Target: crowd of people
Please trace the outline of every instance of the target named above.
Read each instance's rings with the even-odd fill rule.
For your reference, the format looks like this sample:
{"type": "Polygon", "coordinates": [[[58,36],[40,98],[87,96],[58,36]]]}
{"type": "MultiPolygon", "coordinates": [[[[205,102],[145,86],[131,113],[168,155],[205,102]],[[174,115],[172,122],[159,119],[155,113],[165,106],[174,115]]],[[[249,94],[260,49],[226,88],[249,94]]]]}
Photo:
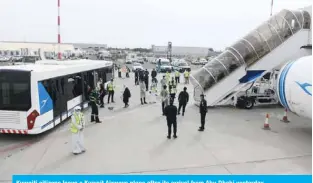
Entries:
{"type": "MultiPolygon", "coordinates": [[[[168,72],[163,75],[159,83],[157,77],[157,73],[154,68],[151,73],[147,70],[136,70],[134,73],[135,85],[139,85],[140,97],[141,105],[152,103],[157,103],[158,99],[160,99],[163,116],[166,116],[168,131],[167,138],[170,139],[173,131],[173,138],[177,138],[177,115],[183,114],[181,115],[184,116],[186,111],[186,107],[189,101],[189,96],[186,85],[177,97],[178,103],[178,109],[174,103],[176,98],[177,86],[180,82],[180,74],[177,70],[173,78],[169,72],[168,72]],[[151,75],[151,83],[149,88],[149,79],[151,75]],[[150,97],[147,103],[147,92],[150,97]],[[158,93],[158,84],[161,89],[158,93]]],[[[106,89],[102,80],[101,77],[97,83],[97,87],[88,91],[90,104],[92,112],[91,113],[91,122],[101,123],[98,116],[99,115],[98,104],[102,109],[104,106],[104,99],[105,95],[108,95],[107,103],[114,102],[115,85],[113,78],[108,83],[106,89]]],[[[81,132],[84,127],[83,116],[79,107],[76,107],[72,118],[71,129],[73,136],[73,153],[78,154],[86,151],[82,144],[81,139],[81,132]]],[[[201,124],[198,130],[203,132],[205,128],[205,119],[207,111],[207,104],[203,94],[201,95],[200,110],[200,114],[201,124]]],[[[131,95],[129,88],[125,86],[122,97],[125,109],[129,106],[129,99],[131,95]]],[[[187,70],[183,73],[185,80],[184,84],[189,84],[189,71],[187,70]]]]}

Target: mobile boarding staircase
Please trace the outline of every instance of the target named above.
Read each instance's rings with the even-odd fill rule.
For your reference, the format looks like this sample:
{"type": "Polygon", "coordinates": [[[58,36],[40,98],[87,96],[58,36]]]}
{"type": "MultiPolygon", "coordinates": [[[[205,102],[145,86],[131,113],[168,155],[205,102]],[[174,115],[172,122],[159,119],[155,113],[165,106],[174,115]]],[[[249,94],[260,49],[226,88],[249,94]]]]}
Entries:
{"type": "Polygon", "coordinates": [[[194,96],[195,104],[199,106],[200,98],[200,94],[204,94],[207,101],[208,108],[219,105],[226,105],[231,103],[231,99],[239,92],[250,87],[256,79],[261,77],[269,71],[290,61],[305,56],[313,54],[311,49],[305,49],[306,45],[312,45],[311,32],[311,12],[312,6],[305,9],[292,11],[288,10],[283,10],[272,17],[231,46],[226,48],[225,51],[213,59],[207,64],[195,72],[191,74],[190,80],[194,87],[194,96]]]}

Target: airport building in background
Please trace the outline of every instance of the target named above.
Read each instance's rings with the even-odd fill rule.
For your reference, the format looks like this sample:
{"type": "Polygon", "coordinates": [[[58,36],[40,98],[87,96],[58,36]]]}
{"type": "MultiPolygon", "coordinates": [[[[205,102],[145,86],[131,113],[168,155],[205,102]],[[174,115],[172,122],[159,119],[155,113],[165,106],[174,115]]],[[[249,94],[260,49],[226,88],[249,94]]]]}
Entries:
{"type": "Polygon", "coordinates": [[[4,41],[0,41],[0,56],[38,56],[39,54],[39,49],[45,53],[47,55],[56,55],[60,45],[60,51],[65,57],[65,55],[69,55],[73,53],[78,50],[83,50],[87,51],[96,50],[102,50],[107,48],[107,44],[99,44],[77,43],[61,43],[59,46],[57,43],[45,42],[24,42],[4,41]]]}
{"type": "MultiPolygon", "coordinates": [[[[212,48],[200,47],[190,47],[176,46],[172,46],[172,56],[175,57],[184,57],[188,56],[199,57],[214,56],[218,54],[218,53],[212,50],[212,48]]],[[[166,46],[160,46],[152,45],[152,48],[151,48],[154,55],[158,57],[166,57],[167,55],[167,51],[168,47],[166,46]]]]}
{"type": "Polygon", "coordinates": [[[76,48],[82,49],[85,50],[91,49],[96,50],[102,50],[107,49],[107,44],[97,44],[81,43],[68,43],[71,44],[76,48]]]}
{"type": "MultiPolygon", "coordinates": [[[[40,54],[38,53],[39,49],[43,50],[45,52],[58,52],[58,45],[55,43],[45,43],[25,42],[9,42],[4,41],[0,42],[0,55],[7,56],[12,56],[31,55],[36,55],[40,54]]],[[[60,51],[63,52],[71,52],[75,50],[73,45],[71,44],[60,44],[60,51]]]]}

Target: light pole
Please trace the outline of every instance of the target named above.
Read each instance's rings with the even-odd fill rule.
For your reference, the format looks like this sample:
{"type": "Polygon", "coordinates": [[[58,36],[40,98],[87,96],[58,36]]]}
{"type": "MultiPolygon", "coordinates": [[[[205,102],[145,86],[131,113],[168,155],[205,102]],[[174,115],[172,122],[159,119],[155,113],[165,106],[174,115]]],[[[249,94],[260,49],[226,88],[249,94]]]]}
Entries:
{"type": "Polygon", "coordinates": [[[271,0],[271,7],[270,16],[272,16],[273,4],[273,0],[271,0]]]}
{"type": "Polygon", "coordinates": [[[60,45],[61,41],[60,28],[60,0],[57,0],[58,14],[57,18],[58,28],[58,37],[57,35],[58,43],[58,60],[61,60],[61,54],[60,45]]]}

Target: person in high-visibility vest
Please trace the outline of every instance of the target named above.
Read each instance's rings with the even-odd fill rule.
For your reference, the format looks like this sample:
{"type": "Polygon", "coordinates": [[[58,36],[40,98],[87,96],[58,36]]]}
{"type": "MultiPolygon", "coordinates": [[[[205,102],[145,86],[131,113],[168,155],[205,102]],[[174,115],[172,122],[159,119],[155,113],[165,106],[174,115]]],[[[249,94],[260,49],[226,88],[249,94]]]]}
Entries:
{"type": "Polygon", "coordinates": [[[98,105],[99,98],[99,94],[96,89],[92,89],[89,96],[89,99],[92,111],[91,112],[91,122],[101,123],[100,119],[99,121],[98,112],[99,114],[97,103],[98,105]]]}
{"type": "Polygon", "coordinates": [[[111,79],[111,80],[107,85],[108,97],[108,101],[107,101],[109,105],[110,101],[110,97],[111,98],[111,102],[114,103],[115,103],[114,100],[114,92],[115,86],[113,82],[113,79],[111,79]]]}
{"type": "Polygon", "coordinates": [[[175,73],[175,78],[176,84],[179,83],[180,83],[180,73],[181,72],[177,71],[175,73]]]}
{"type": "Polygon", "coordinates": [[[72,134],[72,151],[74,155],[76,155],[85,152],[86,150],[83,143],[83,130],[85,126],[84,116],[82,112],[81,113],[81,109],[78,105],[74,108],[74,112],[72,116],[71,117],[70,130],[72,134]]]}
{"type": "Polygon", "coordinates": [[[174,80],[174,79],[170,82],[169,86],[170,100],[173,100],[174,101],[176,93],[176,84],[174,80]]]}
{"type": "Polygon", "coordinates": [[[174,77],[172,77],[172,78],[168,83],[168,85],[172,85],[170,84],[175,83],[174,77]]]}
{"type": "Polygon", "coordinates": [[[165,75],[166,79],[166,83],[169,83],[170,79],[170,73],[167,71],[165,75]]]}
{"type": "Polygon", "coordinates": [[[185,80],[185,84],[189,84],[189,71],[187,70],[185,70],[184,75],[185,80]]]}

